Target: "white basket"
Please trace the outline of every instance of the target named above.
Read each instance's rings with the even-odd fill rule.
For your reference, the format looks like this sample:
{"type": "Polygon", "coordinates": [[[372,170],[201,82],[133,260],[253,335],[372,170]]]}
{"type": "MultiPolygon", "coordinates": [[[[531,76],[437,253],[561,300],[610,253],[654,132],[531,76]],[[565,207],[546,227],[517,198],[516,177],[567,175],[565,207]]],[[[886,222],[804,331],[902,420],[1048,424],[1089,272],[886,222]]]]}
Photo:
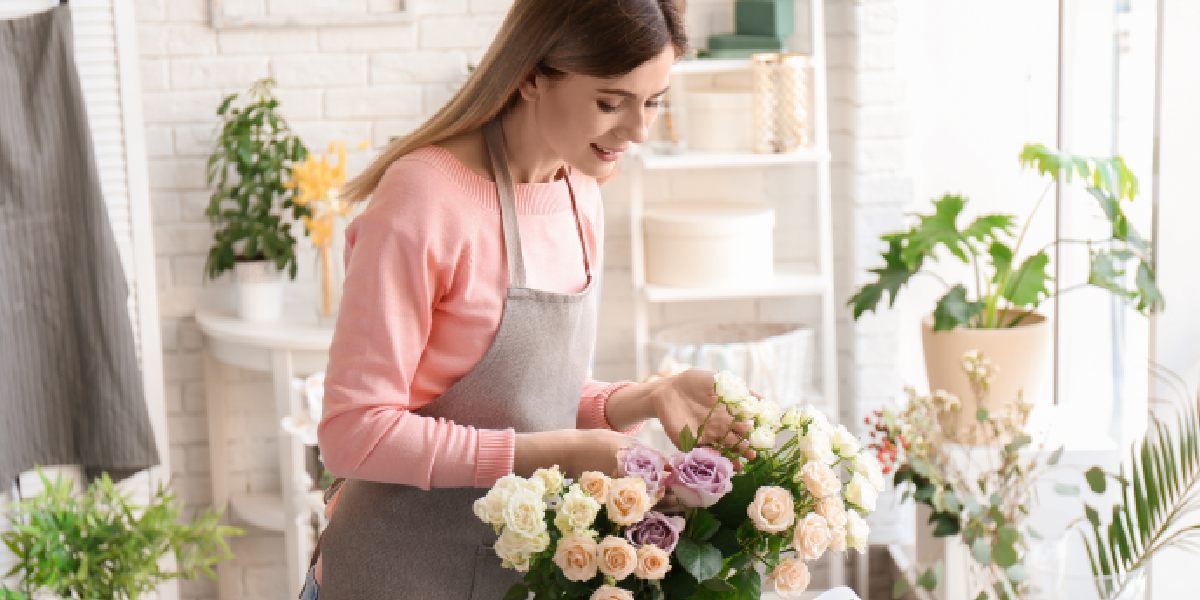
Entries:
{"type": "Polygon", "coordinates": [[[732,372],[745,380],[751,389],[783,406],[798,404],[805,401],[809,387],[811,368],[812,329],[796,323],[726,323],[722,324],[694,323],[664,328],[653,336],[650,343],[651,356],[660,366],[660,374],[668,374],[690,367],[732,372]]]}

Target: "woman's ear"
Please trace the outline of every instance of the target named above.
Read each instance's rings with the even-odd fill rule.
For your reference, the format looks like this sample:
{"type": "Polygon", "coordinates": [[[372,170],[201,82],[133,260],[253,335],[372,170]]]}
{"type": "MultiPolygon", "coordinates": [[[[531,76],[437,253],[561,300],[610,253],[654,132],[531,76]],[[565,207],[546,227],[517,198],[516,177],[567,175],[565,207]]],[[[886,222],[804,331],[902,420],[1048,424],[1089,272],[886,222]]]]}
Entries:
{"type": "Polygon", "coordinates": [[[526,78],[522,80],[518,87],[518,90],[523,100],[530,102],[536,101],[540,97],[542,89],[547,82],[535,72],[530,74],[526,78]]]}

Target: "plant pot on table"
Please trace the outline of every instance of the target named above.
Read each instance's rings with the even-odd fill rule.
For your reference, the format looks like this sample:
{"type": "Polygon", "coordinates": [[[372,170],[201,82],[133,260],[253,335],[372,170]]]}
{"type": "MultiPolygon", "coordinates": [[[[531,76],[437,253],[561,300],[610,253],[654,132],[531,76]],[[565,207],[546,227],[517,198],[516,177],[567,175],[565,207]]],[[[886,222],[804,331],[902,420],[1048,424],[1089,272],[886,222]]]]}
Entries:
{"type": "Polygon", "coordinates": [[[253,322],[268,322],[280,320],[283,310],[284,275],[271,260],[258,260],[244,261],[240,260],[234,265],[238,313],[241,319],[253,322]]]}

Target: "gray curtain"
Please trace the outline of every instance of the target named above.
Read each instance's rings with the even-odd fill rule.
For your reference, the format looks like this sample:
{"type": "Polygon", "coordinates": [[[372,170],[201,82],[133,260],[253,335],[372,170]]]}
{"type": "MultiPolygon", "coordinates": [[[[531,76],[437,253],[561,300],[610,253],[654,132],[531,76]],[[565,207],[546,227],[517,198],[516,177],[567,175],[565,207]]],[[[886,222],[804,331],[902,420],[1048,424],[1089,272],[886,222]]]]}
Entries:
{"type": "Polygon", "coordinates": [[[118,477],[159,463],[149,419],[127,306],[129,292],[103,201],[78,74],[75,68],[71,16],[65,5],[46,12],[0,22],[0,480],[5,486],[21,472],[42,464],[79,464],[90,474],[108,470],[118,477]]]}

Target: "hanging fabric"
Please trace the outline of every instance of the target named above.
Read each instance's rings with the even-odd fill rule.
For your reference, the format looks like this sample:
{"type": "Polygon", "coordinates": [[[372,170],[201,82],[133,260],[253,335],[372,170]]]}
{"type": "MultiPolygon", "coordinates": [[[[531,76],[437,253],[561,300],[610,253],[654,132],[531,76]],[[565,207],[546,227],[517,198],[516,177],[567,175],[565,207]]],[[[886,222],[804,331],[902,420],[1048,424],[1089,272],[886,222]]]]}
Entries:
{"type": "Polygon", "coordinates": [[[123,475],[159,463],[147,409],[128,308],[129,291],[103,199],[79,77],[75,67],[71,13],[65,3],[40,14],[0,22],[0,482],[4,485],[35,465],[80,464],[91,475],[103,470],[123,475]]]}

